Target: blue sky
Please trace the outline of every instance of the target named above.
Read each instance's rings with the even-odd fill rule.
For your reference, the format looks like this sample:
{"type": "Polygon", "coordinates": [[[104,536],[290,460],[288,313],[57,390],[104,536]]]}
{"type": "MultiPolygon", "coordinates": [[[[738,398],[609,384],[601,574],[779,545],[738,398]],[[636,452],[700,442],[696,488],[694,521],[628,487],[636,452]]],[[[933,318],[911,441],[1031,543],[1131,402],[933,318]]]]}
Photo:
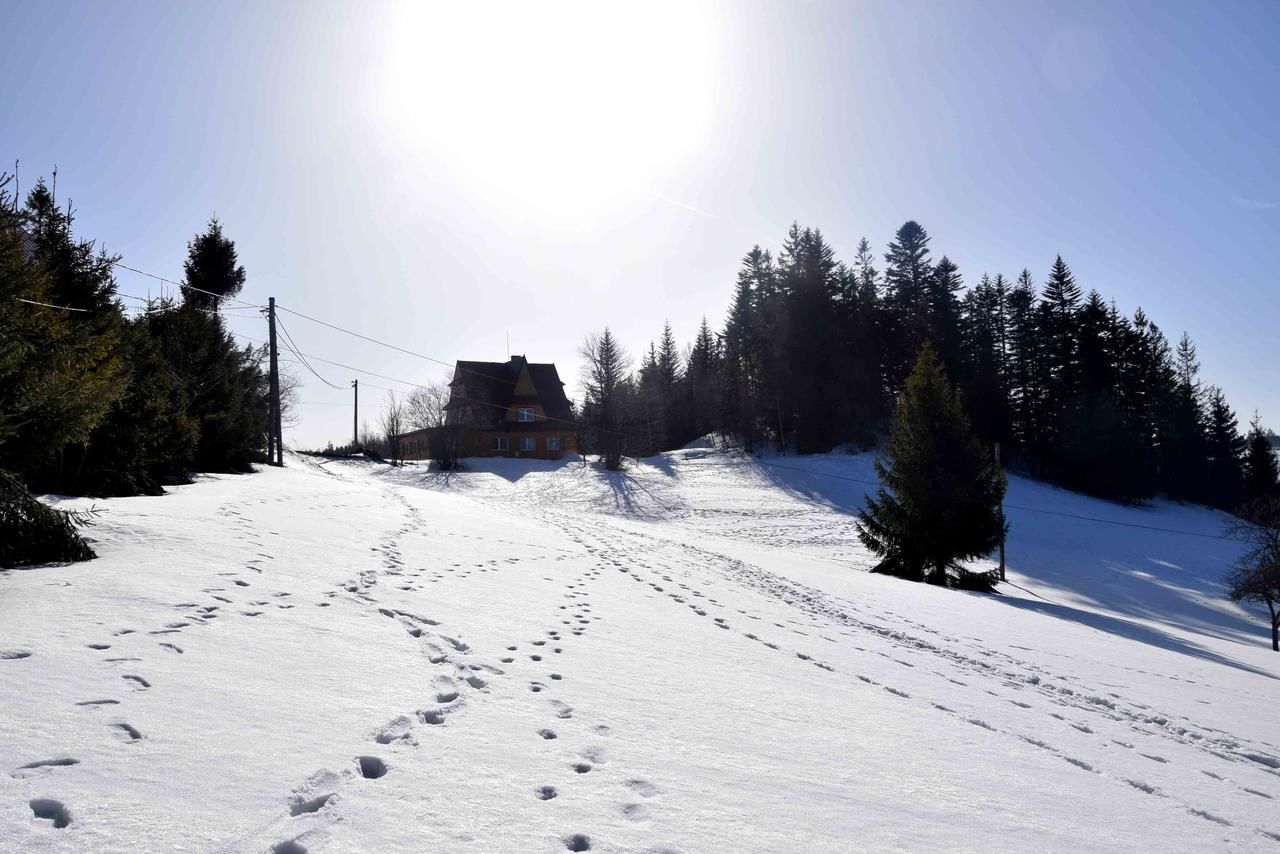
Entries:
{"type": "MultiPolygon", "coordinates": [[[[537,361],[555,361],[575,393],[578,342],[607,323],[637,355],[668,318],[683,342],[704,315],[720,326],[741,256],[756,242],[774,247],[791,220],[820,227],[846,259],[863,235],[881,252],[901,222],[916,218],[972,284],[985,272],[1014,276],[1028,266],[1039,282],[1060,252],[1086,289],[1097,288],[1129,314],[1140,305],[1174,340],[1186,329],[1199,346],[1203,380],[1223,386],[1243,425],[1255,409],[1280,430],[1274,343],[1280,308],[1274,248],[1280,223],[1280,7],[1273,3],[724,3],[720,4],[90,3],[5,3],[0,78],[0,163],[20,159],[24,186],[58,165],[60,197],[75,200],[81,231],[142,269],[178,279],[187,242],[215,212],[236,241],[249,275],[244,297],[288,306],[441,359],[504,359],[507,345],[537,361]]],[[[414,382],[437,379],[444,368],[284,315],[303,351],[414,382]]],[[[305,377],[296,440],[306,446],[349,434],[348,394],[305,377]]],[[[156,283],[122,272],[122,293],[156,293],[156,283]]],[[[252,316],[231,319],[234,330],[262,338],[265,324],[252,316]]],[[[344,388],[355,373],[317,364],[324,378],[344,388]]],[[[369,387],[363,415],[372,421],[383,391],[369,387]]]]}

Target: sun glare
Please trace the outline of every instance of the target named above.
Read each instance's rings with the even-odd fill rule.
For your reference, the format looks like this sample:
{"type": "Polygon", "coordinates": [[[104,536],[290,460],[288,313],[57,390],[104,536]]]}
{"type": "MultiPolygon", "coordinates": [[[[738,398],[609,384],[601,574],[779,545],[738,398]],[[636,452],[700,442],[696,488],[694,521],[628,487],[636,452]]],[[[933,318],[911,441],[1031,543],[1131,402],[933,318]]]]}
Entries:
{"type": "Polygon", "coordinates": [[[443,160],[452,173],[488,202],[518,206],[532,213],[574,220],[655,189],[663,174],[681,163],[708,140],[715,105],[717,33],[706,8],[642,7],[640,12],[611,4],[558,3],[554,4],[455,4],[450,6],[404,5],[388,22],[387,45],[378,88],[379,113],[400,140],[443,160]]]}

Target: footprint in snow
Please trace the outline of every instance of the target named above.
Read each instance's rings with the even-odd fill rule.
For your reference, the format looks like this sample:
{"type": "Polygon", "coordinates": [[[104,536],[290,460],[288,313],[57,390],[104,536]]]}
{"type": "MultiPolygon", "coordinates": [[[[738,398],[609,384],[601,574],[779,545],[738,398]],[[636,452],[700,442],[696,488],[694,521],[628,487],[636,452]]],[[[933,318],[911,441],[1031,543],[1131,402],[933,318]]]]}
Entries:
{"type": "Polygon", "coordinates": [[[27,763],[12,771],[9,775],[15,778],[23,778],[42,773],[46,773],[57,767],[65,767],[79,764],[79,760],[67,757],[62,758],[39,760],[27,763]]]}
{"type": "Polygon", "coordinates": [[[642,821],[650,818],[650,813],[646,805],[639,803],[623,803],[620,808],[623,817],[631,821],[642,821]]]}
{"type": "Polygon", "coordinates": [[[416,743],[413,738],[412,733],[413,722],[410,718],[402,715],[392,720],[375,731],[374,740],[380,744],[390,744],[397,741],[402,741],[412,744],[416,743]]]}
{"type": "Polygon", "coordinates": [[[356,758],[357,765],[362,777],[369,779],[378,779],[386,775],[388,769],[385,763],[381,759],[371,756],[360,756],[356,758]]]}
{"type": "Polygon", "coordinates": [[[574,852],[585,852],[591,850],[592,845],[590,839],[587,835],[578,833],[564,838],[564,843],[567,850],[574,852]]]}
{"type": "Polygon", "coordinates": [[[632,778],[624,782],[624,786],[642,797],[647,799],[652,798],[660,794],[660,790],[653,784],[648,781],[638,778],[632,778]]]}
{"type": "Polygon", "coordinates": [[[127,742],[133,742],[142,739],[142,734],[136,727],[124,722],[120,722],[111,725],[115,735],[127,742]]]}
{"type": "Polygon", "coordinates": [[[43,798],[29,800],[29,805],[35,818],[51,821],[54,828],[61,829],[66,828],[72,821],[70,811],[58,800],[43,798]]]}

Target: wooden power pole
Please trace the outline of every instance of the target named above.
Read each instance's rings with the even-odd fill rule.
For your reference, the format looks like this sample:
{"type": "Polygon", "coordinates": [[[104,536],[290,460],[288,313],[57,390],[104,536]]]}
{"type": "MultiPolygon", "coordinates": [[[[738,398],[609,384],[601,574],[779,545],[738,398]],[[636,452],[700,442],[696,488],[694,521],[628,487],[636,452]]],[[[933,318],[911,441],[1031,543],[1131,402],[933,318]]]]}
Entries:
{"type": "MultiPolygon", "coordinates": [[[[999,515],[1000,533],[999,556],[999,577],[1000,581],[1006,581],[1006,535],[1005,520],[1003,508],[1003,495],[1000,500],[999,515]]],[[[1000,442],[995,442],[994,449],[995,463],[999,473],[1001,470],[1001,463],[1000,442]]]]}
{"type": "Polygon", "coordinates": [[[354,449],[358,446],[358,379],[352,379],[353,397],[353,434],[352,445],[354,449]]]}
{"type": "Polygon", "coordinates": [[[280,391],[278,365],[275,301],[275,297],[270,297],[268,310],[269,320],[269,349],[270,371],[269,379],[270,389],[269,423],[268,430],[271,436],[268,445],[270,465],[283,466],[280,391]]]}

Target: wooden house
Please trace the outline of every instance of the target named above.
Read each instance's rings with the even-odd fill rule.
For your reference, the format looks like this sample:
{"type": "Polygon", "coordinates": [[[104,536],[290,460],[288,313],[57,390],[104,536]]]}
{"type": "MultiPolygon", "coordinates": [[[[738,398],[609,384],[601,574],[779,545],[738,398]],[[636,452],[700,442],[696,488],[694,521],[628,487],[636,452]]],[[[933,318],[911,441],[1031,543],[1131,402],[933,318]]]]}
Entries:
{"type": "Polygon", "coordinates": [[[446,410],[446,426],[404,434],[399,438],[404,459],[440,459],[444,442],[456,442],[456,457],[511,457],[541,459],[559,459],[577,450],[571,407],[554,363],[529,363],[523,355],[503,362],[457,361],[446,410]]]}

